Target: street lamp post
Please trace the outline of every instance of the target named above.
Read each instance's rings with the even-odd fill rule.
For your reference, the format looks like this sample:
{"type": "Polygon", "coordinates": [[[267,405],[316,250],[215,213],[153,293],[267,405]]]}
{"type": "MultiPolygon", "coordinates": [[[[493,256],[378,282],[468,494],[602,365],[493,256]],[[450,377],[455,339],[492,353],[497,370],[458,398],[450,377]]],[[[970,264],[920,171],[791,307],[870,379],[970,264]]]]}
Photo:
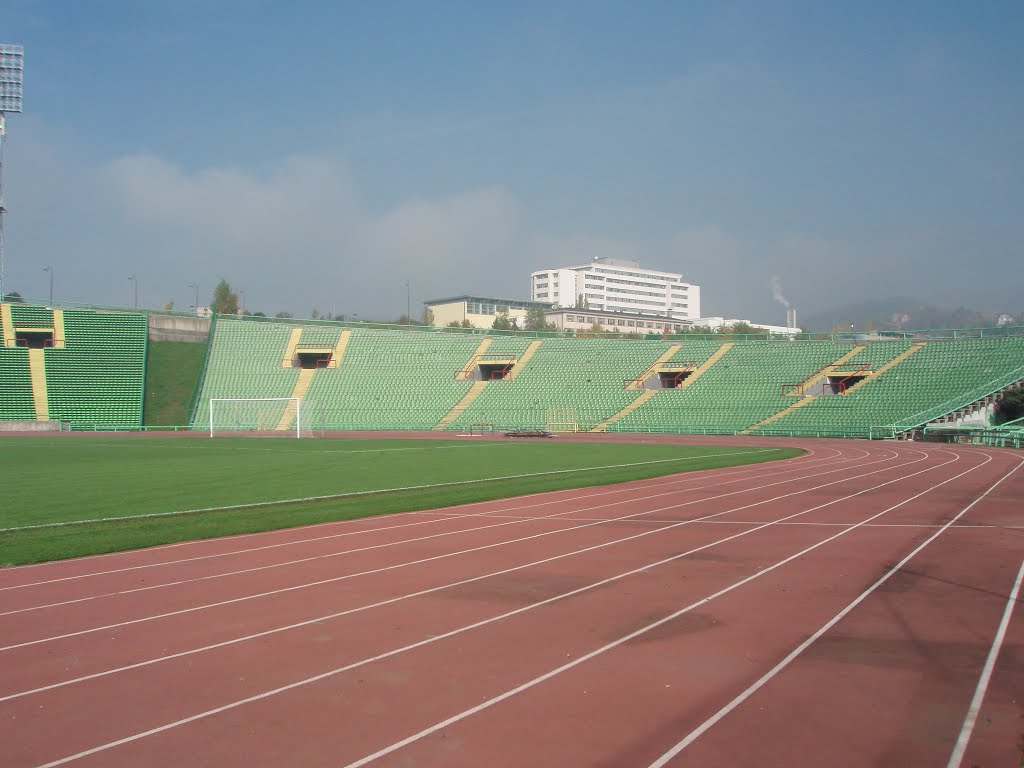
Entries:
{"type": "Polygon", "coordinates": [[[240,300],[240,303],[239,314],[245,315],[245,290],[239,290],[238,292],[240,300]]]}
{"type": "Polygon", "coordinates": [[[49,265],[45,267],[44,266],[43,271],[47,271],[49,274],[49,303],[52,307],[53,301],[53,273],[54,271],[52,265],[49,265]]]}
{"type": "Polygon", "coordinates": [[[199,290],[199,286],[197,282],[189,283],[189,287],[194,288],[195,292],[195,302],[194,307],[195,313],[198,317],[198,312],[199,308],[198,303],[199,290]]]}
{"type": "Polygon", "coordinates": [[[137,278],[134,276],[129,276],[128,280],[132,282],[133,286],[133,305],[136,310],[138,308],[137,287],[137,278]]]}
{"type": "Polygon", "coordinates": [[[407,326],[411,324],[411,313],[410,290],[410,281],[406,279],[405,286],[407,290],[407,311],[406,315],[407,321],[407,326]]]}

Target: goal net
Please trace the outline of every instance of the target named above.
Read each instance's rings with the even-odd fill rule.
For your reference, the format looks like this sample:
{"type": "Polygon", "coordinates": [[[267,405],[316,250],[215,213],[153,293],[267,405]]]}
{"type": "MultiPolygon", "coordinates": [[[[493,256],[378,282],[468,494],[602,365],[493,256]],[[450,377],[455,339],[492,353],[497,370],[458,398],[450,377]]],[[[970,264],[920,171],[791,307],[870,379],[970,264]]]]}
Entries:
{"type": "Polygon", "coordinates": [[[210,437],[227,434],[256,432],[272,435],[303,437],[314,437],[322,435],[323,423],[321,411],[317,402],[301,398],[212,398],[209,402],[209,423],[210,437]]]}

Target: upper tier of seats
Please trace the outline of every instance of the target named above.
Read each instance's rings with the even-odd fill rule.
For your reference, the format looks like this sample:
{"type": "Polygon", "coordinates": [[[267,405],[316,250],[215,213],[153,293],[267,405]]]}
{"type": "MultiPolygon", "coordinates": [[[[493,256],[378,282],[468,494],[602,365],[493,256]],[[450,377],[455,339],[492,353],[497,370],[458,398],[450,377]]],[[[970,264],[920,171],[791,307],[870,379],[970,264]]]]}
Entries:
{"type": "Polygon", "coordinates": [[[598,428],[619,431],[868,435],[872,429],[904,422],[945,407],[949,412],[987,394],[1015,377],[1024,377],[1024,337],[1002,337],[953,341],[877,340],[867,341],[722,341],[706,338],[653,339],[539,338],[456,333],[441,330],[352,328],[336,367],[317,369],[301,382],[297,359],[285,360],[294,333],[301,328],[299,347],[335,348],[344,327],[219,319],[193,424],[204,427],[210,398],[302,397],[316,403],[319,420],[326,429],[463,429],[482,422],[503,429],[519,427],[598,428]],[[480,382],[479,362],[511,362],[513,371],[502,380],[480,382]],[[657,370],[686,370],[680,387],[661,389],[657,370]],[[841,380],[846,394],[832,393],[841,380]]]}

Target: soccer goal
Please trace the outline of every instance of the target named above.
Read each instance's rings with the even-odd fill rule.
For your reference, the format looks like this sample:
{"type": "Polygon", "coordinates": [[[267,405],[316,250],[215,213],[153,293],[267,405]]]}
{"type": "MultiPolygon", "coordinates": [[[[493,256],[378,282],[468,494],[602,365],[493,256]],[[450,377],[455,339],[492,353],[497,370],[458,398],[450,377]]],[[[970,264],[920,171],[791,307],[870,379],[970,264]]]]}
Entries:
{"type": "Polygon", "coordinates": [[[211,438],[219,434],[258,432],[268,434],[293,435],[297,438],[321,436],[323,431],[322,415],[316,402],[302,398],[211,398],[209,402],[209,429],[211,438]]]}

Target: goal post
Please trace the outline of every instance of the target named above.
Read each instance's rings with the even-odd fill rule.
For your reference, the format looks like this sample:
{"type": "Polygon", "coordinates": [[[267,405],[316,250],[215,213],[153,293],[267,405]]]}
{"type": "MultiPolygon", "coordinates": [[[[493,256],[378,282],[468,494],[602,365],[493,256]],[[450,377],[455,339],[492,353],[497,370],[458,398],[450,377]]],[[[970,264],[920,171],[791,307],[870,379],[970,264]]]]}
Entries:
{"type": "Polygon", "coordinates": [[[266,434],[293,435],[297,438],[318,436],[323,430],[322,417],[317,403],[303,398],[282,397],[278,398],[210,398],[209,403],[209,437],[214,437],[218,434],[255,432],[266,434]]]}

